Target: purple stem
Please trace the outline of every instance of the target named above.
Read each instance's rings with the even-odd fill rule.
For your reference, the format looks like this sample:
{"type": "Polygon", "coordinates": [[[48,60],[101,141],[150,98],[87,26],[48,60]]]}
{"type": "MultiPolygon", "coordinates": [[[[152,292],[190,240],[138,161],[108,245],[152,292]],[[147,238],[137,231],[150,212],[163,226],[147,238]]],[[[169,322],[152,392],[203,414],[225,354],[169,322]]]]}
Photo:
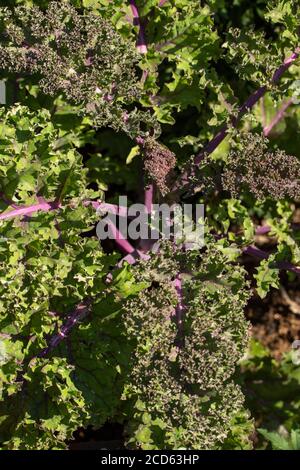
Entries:
{"type": "MultiPolygon", "coordinates": [[[[56,201],[52,202],[47,202],[42,200],[37,204],[32,205],[25,207],[20,207],[10,211],[0,214],[0,220],[5,220],[13,217],[28,216],[28,215],[38,211],[42,211],[46,212],[57,209],[62,207],[61,204],[56,201]]],[[[111,221],[109,221],[109,227],[116,243],[119,247],[124,253],[129,254],[135,251],[135,249],[124,237],[111,221]]],[[[104,203],[100,203],[96,201],[84,201],[85,206],[86,205],[90,204],[96,209],[100,208],[106,211],[114,213],[114,214],[127,216],[127,208],[123,208],[112,204],[104,203]]]]}
{"type": "MultiPolygon", "coordinates": [[[[46,212],[57,209],[62,207],[61,204],[56,201],[52,202],[47,202],[41,199],[39,203],[32,205],[24,207],[20,207],[10,211],[0,214],[0,220],[8,219],[13,217],[28,216],[28,215],[38,211],[42,211],[46,212]]],[[[116,243],[119,247],[124,253],[129,254],[135,251],[135,249],[124,237],[111,221],[108,221],[109,227],[116,243]]],[[[123,208],[112,204],[104,203],[100,203],[96,201],[84,201],[85,206],[86,205],[90,204],[96,209],[100,208],[106,211],[114,213],[114,214],[127,216],[127,208],[123,208]]]]}
{"type": "Polygon", "coordinates": [[[272,83],[277,83],[285,72],[293,63],[299,56],[300,51],[300,47],[298,47],[293,53],[290,57],[286,58],[284,62],[275,72],[272,78],[272,83]]]}
{"type": "Polygon", "coordinates": [[[258,235],[264,235],[270,232],[271,228],[270,226],[266,225],[258,227],[257,227],[255,231],[255,234],[258,235]]]}
{"type": "Polygon", "coordinates": [[[275,126],[283,119],[286,111],[288,107],[292,104],[293,104],[293,98],[289,98],[288,100],[284,102],[282,106],[277,113],[270,123],[270,124],[264,127],[264,135],[267,137],[275,126]]]}
{"type": "MultiPolygon", "coordinates": [[[[137,42],[137,48],[141,53],[147,53],[147,46],[144,28],[140,20],[138,9],[136,5],[134,0],[130,0],[131,7],[134,18],[134,24],[139,25],[139,30],[137,42]],[[142,45],[142,50],[140,49],[142,45]]],[[[154,189],[153,184],[151,184],[145,188],[144,199],[144,203],[148,214],[151,213],[152,208],[153,200],[154,189]]],[[[141,147],[144,143],[144,139],[138,136],[136,140],[141,147]]],[[[143,78],[144,80],[147,76],[147,72],[145,71],[143,78]]]]}
{"type": "MultiPolygon", "coordinates": [[[[205,155],[211,154],[219,145],[223,141],[227,134],[227,132],[231,126],[236,127],[242,116],[253,107],[266,92],[268,88],[266,85],[259,88],[259,89],[252,93],[239,109],[237,117],[231,117],[231,124],[225,124],[212,139],[196,157],[194,161],[195,165],[199,165],[205,155]]],[[[289,57],[283,63],[275,72],[271,80],[271,84],[276,84],[284,73],[293,63],[299,56],[300,48],[297,48],[295,52],[289,57]]],[[[188,183],[190,174],[190,171],[185,171],[180,177],[175,184],[173,190],[177,190],[184,185],[188,183]]]]}
{"type": "MultiPolygon", "coordinates": [[[[144,195],[144,203],[145,209],[147,214],[151,214],[152,210],[153,199],[154,191],[154,186],[155,185],[151,184],[145,188],[144,195]]],[[[142,252],[146,252],[150,250],[154,243],[154,241],[150,239],[141,239],[139,245],[140,248],[142,252]]]]}
{"type": "MultiPolygon", "coordinates": [[[[258,235],[264,235],[270,232],[271,231],[271,227],[267,225],[262,225],[264,226],[257,227],[255,231],[255,234],[258,235]]],[[[300,228],[300,224],[296,223],[291,223],[291,228],[294,230],[299,230],[300,228]]]]}
{"type": "MultiPolygon", "coordinates": [[[[55,210],[62,207],[62,205],[56,201],[51,202],[47,202],[41,198],[39,203],[28,206],[23,206],[19,207],[15,204],[9,203],[2,197],[5,202],[15,207],[15,209],[4,213],[0,214],[0,220],[8,219],[14,217],[26,216],[33,213],[38,211],[42,211],[46,212],[48,211],[55,210]]],[[[82,202],[86,206],[91,205],[95,210],[100,209],[107,212],[121,216],[127,217],[127,208],[108,203],[88,200],[82,202]]]]}
{"type": "Polygon", "coordinates": [[[25,216],[33,213],[39,211],[45,211],[45,212],[57,209],[61,207],[61,206],[58,202],[54,201],[55,202],[48,202],[44,201],[37,204],[36,204],[25,207],[19,207],[13,210],[6,212],[0,214],[0,220],[3,220],[8,219],[14,217],[25,216]]]}
{"type": "Polygon", "coordinates": [[[38,353],[36,357],[44,357],[48,354],[55,348],[68,336],[75,325],[89,314],[91,301],[87,301],[81,303],[76,307],[74,311],[69,314],[66,321],[60,329],[58,333],[52,336],[48,343],[47,347],[43,349],[38,353]]]}
{"type": "Polygon", "coordinates": [[[120,216],[127,217],[128,215],[127,207],[120,206],[108,203],[95,201],[84,201],[84,206],[91,205],[95,210],[100,209],[106,212],[120,216]]]}
{"type": "Polygon", "coordinates": [[[145,188],[144,200],[144,204],[147,212],[149,214],[151,214],[152,209],[153,199],[154,188],[153,184],[151,184],[145,188]]]}
{"type": "Polygon", "coordinates": [[[147,46],[146,42],[145,37],[144,27],[140,19],[139,12],[135,2],[135,0],[129,0],[130,5],[133,16],[133,24],[139,27],[138,37],[137,40],[136,44],[137,50],[141,53],[146,54],[147,52],[147,46]]]}
{"type": "MultiPolygon", "coordinates": [[[[252,245],[249,246],[243,249],[243,253],[248,255],[253,256],[259,259],[267,259],[271,254],[252,245]]],[[[300,276],[300,267],[295,266],[291,263],[287,261],[281,261],[276,263],[277,268],[280,269],[290,271],[300,276]]]]}
{"type": "Polygon", "coordinates": [[[170,0],[159,0],[159,2],[158,6],[161,7],[168,1],[170,0]]]}
{"type": "MultiPolygon", "coordinates": [[[[73,328],[82,320],[87,317],[90,313],[91,299],[81,303],[76,307],[74,311],[69,314],[66,321],[60,329],[58,333],[52,336],[48,342],[47,346],[38,353],[36,357],[45,357],[54,349],[65,339],[69,336],[73,328]]],[[[134,249],[131,253],[126,255],[118,264],[117,266],[121,266],[124,261],[126,261],[130,264],[134,264],[138,258],[147,259],[149,258],[149,256],[139,252],[140,251],[134,249]]],[[[112,279],[112,275],[110,273],[106,279],[108,282],[112,279]]]]}
{"type": "Polygon", "coordinates": [[[135,252],[135,249],[128,241],[123,235],[112,222],[108,218],[107,222],[112,235],[114,240],[118,246],[124,253],[129,254],[135,252]]]}

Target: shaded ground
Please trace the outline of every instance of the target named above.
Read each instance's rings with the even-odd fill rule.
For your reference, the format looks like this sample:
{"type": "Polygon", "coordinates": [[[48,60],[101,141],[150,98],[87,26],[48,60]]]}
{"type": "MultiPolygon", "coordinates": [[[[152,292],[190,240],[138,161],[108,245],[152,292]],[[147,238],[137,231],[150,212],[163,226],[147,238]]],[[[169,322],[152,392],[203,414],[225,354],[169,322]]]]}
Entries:
{"type": "Polygon", "coordinates": [[[300,286],[299,282],[281,288],[279,291],[273,290],[265,299],[261,299],[254,297],[249,303],[246,314],[253,326],[252,334],[257,339],[265,346],[269,348],[274,358],[279,360],[283,353],[290,350],[293,341],[300,338],[300,286]]]}
{"type": "Polygon", "coordinates": [[[91,426],[86,429],[80,429],[74,433],[75,440],[70,443],[69,448],[71,450],[90,450],[113,449],[120,449],[124,448],[124,440],[123,436],[124,426],[120,424],[116,423],[106,423],[103,427],[97,430],[93,430],[91,426]]]}
{"type": "MultiPolygon", "coordinates": [[[[246,309],[246,315],[253,326],[252,333],[254,337],[270,350],[272,355],[276,360],[280,360],[282,354],[290,350],[293,341],[300,338],[300,278],[296,277],[292,282],[286,272],[281,272],[280,277],[280,289],[272,289],[265,299],[261,299],[255,292],[253,276],[257,271],[258,260],[247,256],[243,256],[243,263],[249,274],[249,278],[253,286],[253,295],[246,309]]],[[[255,236],[255,245],[268,252],[276,251],[277,239],[272,237],[264,235],[255,236]]],[[[300,224],[300,208],[297,208],[294,213],[293,220],[294,224],[300,224]]],[[[263,225],[264,221],[258,221],[257,225],[263,225]]]]}

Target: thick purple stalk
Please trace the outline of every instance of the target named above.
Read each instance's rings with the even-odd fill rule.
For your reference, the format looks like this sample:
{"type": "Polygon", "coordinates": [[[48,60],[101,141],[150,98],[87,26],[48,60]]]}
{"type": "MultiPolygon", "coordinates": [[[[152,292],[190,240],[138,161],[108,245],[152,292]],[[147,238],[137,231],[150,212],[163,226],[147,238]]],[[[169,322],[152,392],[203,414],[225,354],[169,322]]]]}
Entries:
{"type": "MultiPolygon", "coordinates": [[[[0,220],[3,220],[15,217],[26,216],[39,211],[42,211],[46,212],[57,209],[63,207],[57,201],[49,202],[42,200],[37,204],[24,207],[20,207],[10,211],[0,214],[0,220]]],[[[125,254],[129,254],[135,251],[135,249],[124,237],[111,221],[109,221],[109,227],[116,243],[119,247],[125,254]]],[[[113,213],[119,215],[127,216],[127,208],[123,208],[112,204],[104,203],[100,203],[96,201],[84,201],[84,205],[90,204],[96,209],[102,208],[105,211],[113,213]]]]}
{"type": "MultiPolygon", "coordinates": [[[[143,53],[147,53],[147,46],[144,28],[143,24],[141,23],[138,10],[134,0],[130,0],[130,3],[135,22],[133,23],[139,26],[139,30],[137,42],[137,49],[143,53]],[[142,49],[140,48],[142,44],[142,49]]],[[[151,213],[153,201],[154,187],[152,183],[145,188],[144,195],[144,204],[148,213],[151,213]]],[[[136,140],[139,146],[143,146],[144,142],[144,139],[138,136],[136,140]]],[[[143,80],[147,79],[147,71],[144,71],[143,80]]]]}
{"type": "MultiPolygon", "coordinates": [[[[232,124],[235,128],[242,116],[254,106],[265,93],[268,87],[263,86],[250,95],[250,96],[239,109],[238,117],[232,117],[232,124]]],[[[204,148],[195,158],[194,162],[198,165],[202,160],[205,154],[209,154],[213,152],[219,145],[224,139],[226,137],[229,126],[227,123],[221,129],[215,136],[204,148]]]]}
{"type": "Polygon", "coordinates": [[[276,70],[272,78],[272,83],[277,83],[285,72],[293,63],[299,56],[300,51],[300,47],[298,47],[292,55],[285,59],[284,63],[276,70]]]}
{"type": "Polygon", "coordinates": [[[257,235],[264,235],[270,232],[271,231],[271,227],[267,225],[263,225],[265,226],[260,226],[256,228],[255,233],[257,235]]]}
{"type": "Polygon", "coordinates": [[[137,50],[141,53],[146,54],[147,52],[147,46],[145,38],[144,27],[140,19],[139,12],[135,2],[135,0],[129,0],[130,5],[133,16],[133,24],[139,27],[139,29],[138,36],[136,44],[137,50]]]}
{"type": "Polygon", "coordinates": [[[78,324],[78,322],[85,318],[89,314],[91,301],[87,301],[79,304],[68,316],[66,321],[60,329],[58,333],[52,336],[48,343],[47,347],[40,351],[37,355],[37,357],[44,357],[50,353],[54,349],[69,335],[74,326],[78,324]]]}
{"type": "MultiPolygon", "coordinates": [[[[255,233],[257,235],[264,235],[270,232],[271,231],[271,227],[268,225],[264,225],[256,228],[255,233]]],[[[291,228],[294,230],[299,230],[300,228],[300,224],[296,223],[291,223],[291,228]]]]}
{"type": "MultiPolygon", "coordinates": [[[[9,203],[2,197],[4,202],[8,203],[16,209],[6,212],[0,214],[0,220],[3,220],[15,217],[27,216],[33,213],[40,211],[48,212],[49,211],[58,209],[63,207],[62,204],[56,201],[48,202],[42,199],[40,199],[39,203],[28,206],[23,206],[19,207],[15,204],[9,203]]],[[[107,203],[87,200],[82,202],[86,206],[91,205],[95,210],[100,209],[107,212],[121,216],[127,216],[127,208],[107,203]]]]}
{"type": "Polygon", "coordinates": [[[29,206],[23,207],[19,207],[13,210],[6,212],[0,214],[0,220],[3,220],[8,219],[14,217],[27,216],[33,213],[40,211],[48,212],[49,211],[57,209],[61,207],[61,205],[55,201],[51,202],[42,201],[37,204],[34,204],[29,206]]]}
{"type": "MultiPolygon", "coordinates": [[[[144,204],[146,212],[146,213],[150,215],[152,211],[153,200],[154,192],[154,186],[155,185],[151,184],[147,186],[146,185],[144,192],[144,204]]],[[[154,241],[150,239],[141,239],[140,242],[139,246],[142,252],[146,252],[150,250],[154,243],[154,241]]]]}
{"type": "Polygon", "coordinates": [[[154,187],[152,183],[145,188],[144,201],[144,203],[146,210],[148,214],[151,214],[152,209],[153,199],[154,187]]]}
{"type": "MultiPolygon", "coordinates": [[[[243,253],[257,258],[262,260],[263,259],[267,259],[271,254],[252,245],[249,246],[243,249],[243,253]]],[[[298,267],[287,261],[281,261],[276,263],[276,267],[281,270],[285,270],[290,271],[300,276],[300,267],[298,267]]]]}
{"type": "Polygon", "coordinates": [[[270,134],[273,128],[284,118],[285,114],[286,111],[289,106],[293,104],[293,98],[290,98],[284,102],[281,107],[272,120],[269,125],[265,126],[263,130],[266,137],[270,134]]]}
{"type": "Polygon", "coordinates": [[[109,219],[107,222],[111,233],[115,242],[122,251],[126,254],[130,254],[136,251],[135,250],[135,249],[117,228],[109,219]]]}
{"type": "Polygon", "coordinates": [[[96,210],[100,209],[99,210],[120,216],[127,217],[128,215],[127,207],[124,207],[108,203],[95,201],[85,201],[82,203],[86,206],[91,205],[96,210]]]}
{"type": "MultiPolygon", "coordinates": [[[[253,107],[266,92],[268,88],[266,85],[259,88],[259,89],[252,93],[239,109],[237,117],[231,117],[231,124],[224,124],[222,128],[217,133],[213,138],[195,158],[194,162],[197,167],[203,159],[205,155],[211,154],[220,144],[225,138],[229,129],[231,126],[236,127],[243,115],[253,107]]],[[[293,54],[285,60],[283,64],[276,70],[271,80],[271,84],[276,84],[284,73],[294,62],[299,56],[300,48],[297,48],[293,54]]],[[[179,190],[182,186],[187,184],[189,180],[189,176],[193,173],[193,169],[184,172],[179,178],[175,184],[173,190],[179,190]]]]}

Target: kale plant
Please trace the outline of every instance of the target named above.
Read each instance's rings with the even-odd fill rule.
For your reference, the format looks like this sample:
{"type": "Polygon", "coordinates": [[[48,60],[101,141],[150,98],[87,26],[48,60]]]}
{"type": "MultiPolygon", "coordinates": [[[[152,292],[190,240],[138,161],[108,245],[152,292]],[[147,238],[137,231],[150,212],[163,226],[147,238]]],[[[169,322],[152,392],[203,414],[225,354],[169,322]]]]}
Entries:
{"type": "MultiPolygon", "coordinates": [[[[123,422],[125,445],[130,448],[157,449],[252,449],[255,429],[245,369],[249,361],[251,328],[244,311],[253,292],[264,298],[271,288],[280,288],[282,271],[292,279],[300,275],[300,252],[295,209],[299,203],[299,110],[296,97],[299,72],[299,4],[293,0],[260,1],[136,0],[16,1],[6,1],[0,10],[0,72],[7,85],[7,102],[0,107],[0,441],[1,449],[67,449],[77,428],[99,428],[108,421],[123,422]],[[144,200],[143,216],[151,214],[154,204],[205,203],[205,246],[190,249],[186,240],[127,239],[117,224],[109,223],[115,240],[106,242],[97,239],[97,223],[107,212],[132,222],[124,207],[116,203],[118,196],[126,194],[133,204],[144,200]],[[268,239],[268,252],[260,243],[262,235],[268,239]],[[247,271],[249,256],[257,264],[247,271]],[[245,16],[233,15],[241,8],[245,16]]],[[[285,415],[286,445],[294,448],[300,421],[285,415]]],[[[299,367],[285,366],[293,386],[299,367]]],[[[261,431],[272,442],[278,442],[277,434],[261,431]]],[[[294,401],[291,414],[300,407],[294,401]]]]}
{"type": "MultiPolygon", "coordinates": [[[[243,394],[233,377],[236,365],[246,352],[249,338],[249,326],[245,319],[243,310],[249,295],[243,270],[226,264],[226,257],[209,245],[203,254],[183,253],[169,246],[148,261],[139,262],[134,269],[134,277],[150,284],[148,289],[126,303],[124,320],[128,336],[134,343],[135,349],[131,367],[130,383],[125,393],[136,400],[136,427],[134,437],[130,442],[135,441],[144,448],[160,449],[163,445],[170,449],[177,448],[210,449],[219,448],[230,434],[231,425],[238,415],[243,415],[243,394]],[[181,303],[178,307],[177,281],[180,279],[181,303]]],[[[249,432],[245,415],[245,429],[249,432]]],[[[247,438],[247,433],[239,439],[247,438]]]]}
{"type": "Polygon", "coordinates": [[[2,42],[0,56],[0,67],[12,72],[29,74],[38,74],[41,88],[45,93],[52,95],[63,92],[68,101],[80,104],[80,111],[92,116],[95,124],[99,126],[111,125],[116,130],[122,129],[132,134],[137,132],[136,127],[139,120],[145,119],[151,122],[151,118],[135,109],[128,113],[123,105],[133,103],[141,96],[142,91],[136,69],[138,55],[132,42],[122,37],[109,21],[91,12],[80,13],[67,2],[51,2],[45,13],[39,7],[17,6],[13,12],[7,8],[0,8],[1,20],[2,42]]]}

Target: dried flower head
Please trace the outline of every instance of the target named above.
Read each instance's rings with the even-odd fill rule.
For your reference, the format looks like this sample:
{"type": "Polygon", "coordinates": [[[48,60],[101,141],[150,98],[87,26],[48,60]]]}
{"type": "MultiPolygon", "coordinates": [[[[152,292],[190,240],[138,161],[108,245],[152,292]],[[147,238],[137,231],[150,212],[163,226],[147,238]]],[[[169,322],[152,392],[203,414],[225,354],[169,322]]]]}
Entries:
{"type": "Polygon", "coordinates": [[[168,194],[169,190],[170,181],[172,177],[173,170],[176,164],[176,157],[174,153],[170,151],[167,147],[161,144],[152,138],[146,138],[144,145],[144,167],[146,172],[149,176],[156,184],[162,195],[168,194]]]}
{"type": "Polygon", "coordinates": [[[263,136],[249,133],[243,136],[240,143],[240,149],[232,150],[229,155],[222,178],[222,183],[223,189],[227,190],[231,193],[232,197],[238,197],[242,191],[247,191],[260,201],[268,196],[277,199],[288,197],[299,199],[300,195],[300,163],[296,157],[288,155],[282,150],[269,151],[268,146],[268,140],[263,136]]]}

